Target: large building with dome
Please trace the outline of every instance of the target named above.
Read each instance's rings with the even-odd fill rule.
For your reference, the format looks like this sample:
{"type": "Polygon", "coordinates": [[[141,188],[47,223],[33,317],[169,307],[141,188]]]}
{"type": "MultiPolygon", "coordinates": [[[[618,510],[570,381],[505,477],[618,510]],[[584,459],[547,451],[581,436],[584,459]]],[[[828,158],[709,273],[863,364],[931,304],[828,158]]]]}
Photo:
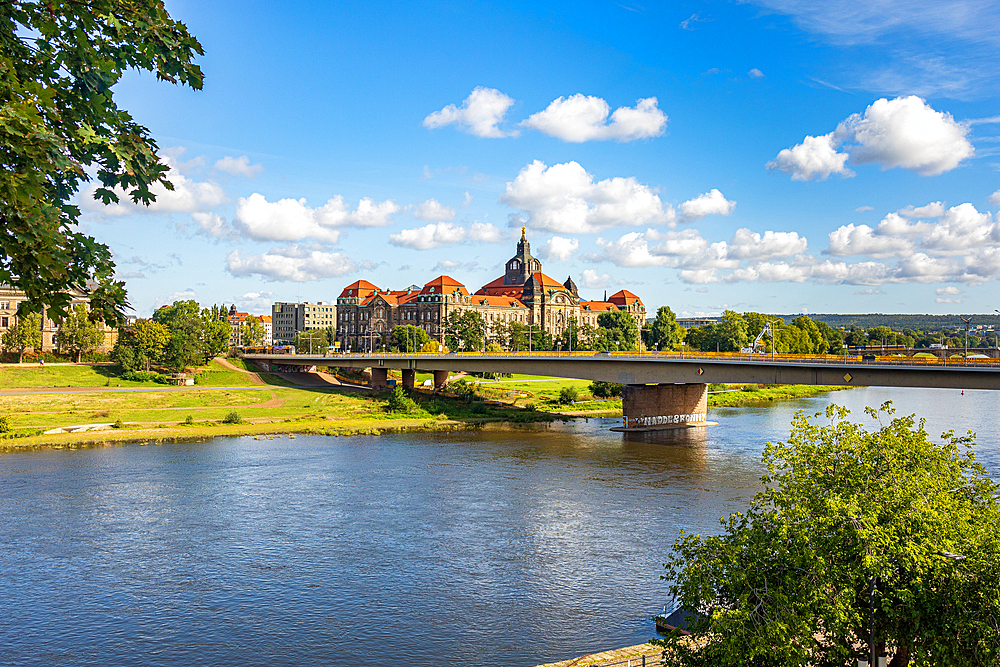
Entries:
{"type": "Polygon", "coordinates": [[[472,293],[461,283],[446,275],[438,276],[421,287],[415,285],[402,290],[383,289],[365,280],[359,280],[345,287],[337,300],[337,337],[343,349],[359,351],[378,348],[396,325],[412,325],[421,327],[435,340],[444,344],[445,323],[451,314],[472,311],[480,314],[489,329],[494,322],[517,322],[527,326],[533,325],[557,337],[575,320],[577,325],[588,324],[595,327],[600,313],[619,310],[629,313],[641,328],[645,320],[645,306],[635,294],[623,289],[602,301],[588,301],[580,298],[576,284],[569,277],[562,283],[542,273],[541,261],[532,255],[523,227],[516,254],[506,262],[504,274],[472,293]]]}

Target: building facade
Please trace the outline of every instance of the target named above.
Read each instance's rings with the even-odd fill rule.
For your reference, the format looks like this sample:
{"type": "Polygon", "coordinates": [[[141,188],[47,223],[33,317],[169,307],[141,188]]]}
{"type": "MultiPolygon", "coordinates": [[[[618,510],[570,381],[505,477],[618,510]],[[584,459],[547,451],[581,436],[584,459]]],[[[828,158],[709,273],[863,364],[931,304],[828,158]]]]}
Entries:
{"type": "Polygon", "coordinates": [[[600,313],[619,310],[630,313],[641,328],[645,320],[645,309],[640,299],[630,292],[623,290],[602,301],[588,301],[581,298],[571,277],[562,283],[542,273],[540,260],[532,255],[523,229],[514,256],[506,262],[504,274],[472,293],[461,283],[448,276],[442,275],[423,285],[395,291],[381,289],[368,281],[360,280],[345,287],[337,300],[336,334],[344,349],[356,351],[378,349],[395,326],[412,325],[421,327],[435,340],[444,345],[445,324],[451,314],[472,311],[481,315],[489,331],[494,323],[517,323],[536,327],[555,336],[562,334],[571,324],[596,326],[600,313]]]}
{"type": "Polygon", "coordinates": [[[314,329],[322,329],[335,327],[336,321],[336,305],[322,302],[312,303],[293,303],[277,302],[272,305],[271,323],[273,341],[277,343],[291,343],[297,333],[314,329]]]}
{"type": "MultiPolygon", "coordinates": [[[[0,284],[0,336],[17,323],[17,310],[20,303],[27,300],[26,294],[22,291],[8,285],[0,284]]],[[[58,332],[60,323],[48,317],[47,313],[43,310],[42,327],[42,348],[37,351],[49,352],[58,351],[58,332]]],[[[96,351],[104,353],[108,352],[113,348],[117,338],[117,330],[101,323],[104,333],[104,340],[102,344],[96,351]]],[[[86,294],[79,292],[73,292],[69,309],[73,308],[78,304],[89,305],[89,300],[86,294]]]]}
{"type": "Polygon", "coordinates": [[[244,345],[242,338],[242,325],[250,318],[255,319],[261,323],[264,333],[262,345],[270,347],[273,343],[273,335],[272,316],[267,316],[251,315],[247,312],[238,312],[234,303],[229,310],[226,318],[230,326],[230,347],[240,347],[244,345]]]}

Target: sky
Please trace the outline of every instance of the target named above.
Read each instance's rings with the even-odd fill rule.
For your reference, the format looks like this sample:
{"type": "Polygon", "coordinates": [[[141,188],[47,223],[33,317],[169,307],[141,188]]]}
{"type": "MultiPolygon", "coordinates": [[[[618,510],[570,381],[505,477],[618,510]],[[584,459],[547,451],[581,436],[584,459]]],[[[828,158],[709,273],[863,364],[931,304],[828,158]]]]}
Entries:
{"type": "Polygon", "coordinates": [[[137,315],[146,316],[162,304],[189,298],[268,315],[272,301],[334,301],[344,286],[360,278],[394,290],[449,274],[473,291],[501,274],[523,226],[545,273],[561,281],[571,276],[586,299],[627,288],[641,297],[650,315],[665,304],[681,317],[715,314],[725,309],[779,313],[989,313],[1000,306],[995,290],[1000,272],[1000,30],[1000,4],[988,0],[753,1],[422,3],[168,0],[167,7],[203,44],[204,90],[194,91],[158,81],[148,73],[128,73],[115,88],[116,100],[154,136],[175,188],[148,208],[94,203],[91,186],[79,192],[83,230],[110,246],[137,315]]]}

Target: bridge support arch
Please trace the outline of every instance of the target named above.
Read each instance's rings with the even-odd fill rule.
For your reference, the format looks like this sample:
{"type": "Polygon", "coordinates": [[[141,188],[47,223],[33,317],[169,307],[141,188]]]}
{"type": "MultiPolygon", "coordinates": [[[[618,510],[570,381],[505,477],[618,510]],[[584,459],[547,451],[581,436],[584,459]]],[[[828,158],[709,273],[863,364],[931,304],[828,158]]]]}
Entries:
{"type": "Polygon", "coordinates": [[[413,390],[415,386],[415,377],[416,371],[413,369],[402,369],[402,384],[405,389],[409,390],[413,390]]]}
{"type": "Polygon", "coordinates": [[[433,370],[434,379],[434,383],[435,389],[440,389],[444,387],[448,382],[450,373],[446,370],[433,370]]]}
{"type": "Polygon", "coordinates": [[[372,391],[386,391],[388,388],[388,369],[383,367],[378,367],[376,366],[371,368],[371,387],[372,391]]]}
{"type": "Polygon", "coordinates": [[[701,383],[686,384],[626,385],[623,388],[623,426],[611,429],[615,431],[632,432],[707,426],[716,424],[707,420],[707,405],[708,385],[701,383]]]}

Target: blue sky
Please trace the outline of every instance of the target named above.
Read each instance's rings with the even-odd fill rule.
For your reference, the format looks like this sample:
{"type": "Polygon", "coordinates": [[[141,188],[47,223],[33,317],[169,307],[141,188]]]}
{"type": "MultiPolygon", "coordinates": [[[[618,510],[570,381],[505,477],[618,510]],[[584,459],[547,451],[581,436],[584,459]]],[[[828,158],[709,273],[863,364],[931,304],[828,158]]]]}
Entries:
{"type": "Polygon", "coordinates": [[[474,290],[500,274],[523,224],[546,273],[560,280],[572,275],[587,299],[626,288],[640,295],[650,312],[665,304],[681,315],[716,313],[726,308],[772,312],[992,312],[1000,259],[1000,71],[996,66],[1000,10],[994,2],[809,2],[794,0],[739,2],[408,3],[179,1],[166,4],[204,45],[205,90],[195,92],[131,73],[116,88],[119,102],[153,132],[177,187],[147,211],[127,205],[105,209],[81,192],[85,229],[111,248],[139,315],[180,297],[267,313],[272,300],[334,301],[344,285],[361,278],[396,290],[447,273],[474,290]]]}

